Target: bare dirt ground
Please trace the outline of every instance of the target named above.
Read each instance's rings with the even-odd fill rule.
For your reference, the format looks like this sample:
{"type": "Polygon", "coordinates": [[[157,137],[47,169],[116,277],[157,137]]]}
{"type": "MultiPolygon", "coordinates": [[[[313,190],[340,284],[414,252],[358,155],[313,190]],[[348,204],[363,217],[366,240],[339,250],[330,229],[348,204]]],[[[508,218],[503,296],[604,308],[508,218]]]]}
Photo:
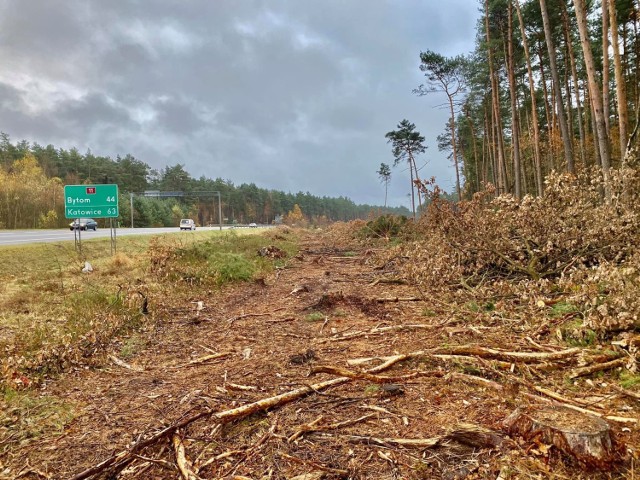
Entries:
{"type": "Polygon", "coordinates": [[[552,361],[512,361],[500,351],[548,354],[569,349],[547,336],[540,342],[513,320],[482,311],[475,313],[452,306],[451,299],[424,297],[411,286],[380,281],[396,277],[393,262],[381,266],[373,250],[344,250],[317,236],[306,238],[298,256],[263,281],[231,286],[215,293],[194,290],[181,309],[165,299],[150,299],[149,307],[156,320],[138,351],[125,362],[117,358],[117,344],[102,368],[73,371],[48,384],[42,394],[66,399],[80,406],[80,412],[60,436],[41,438],[8,454],[3,463],[13,478],[89,478],[318,479],[323,478],[386,479],[633,478],[634,448],[639,443],[634,422],[639,418],[634,401],[603,389],[604,380],[569,385],[562,379],[577,363],[572,354],[552,361]],[[623,458],[599,470],[587,469],[541,439],[530,441],[508,436],[503,421],[519,407],[549,403],[550,398],[533,387],[552,389],[573,405],[607,416],[626,417],[623,422],[610,422],[623,458]],[[383,358],[355,365],[347,361],[365,357],[386,357],[419,351],[431,351],[411,358],[391,360],[387,369],[362,373],[383,363],[383,358]],[[268,410],[262,402],[247,412],[234,410],[276,396],[268,410]],[[472,348],[481,347],[496,349],[498,354],[472,348]],[[321,384],[336,378],[334,386],[321,384]],[[276,397],[294,391],[290,397],[276,397]]]}

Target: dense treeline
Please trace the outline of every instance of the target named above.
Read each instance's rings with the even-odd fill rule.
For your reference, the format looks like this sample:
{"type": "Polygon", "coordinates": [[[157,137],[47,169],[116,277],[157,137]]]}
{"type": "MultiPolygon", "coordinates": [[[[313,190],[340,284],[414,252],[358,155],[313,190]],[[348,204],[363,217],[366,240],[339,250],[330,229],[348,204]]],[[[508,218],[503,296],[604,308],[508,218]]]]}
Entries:
{"type": "Polygon", "coordinates": [[[440,90],[448,95],[451,116],[440,139],[440,148],[449,151],[455,166],[464,177],[463,195],[468,197],[487,183],[494,184],[498,193],[513,193],[517,198],[527,194],[542,195],[546,177],[554,170],[572,173],[590,168],[603,178],[607,195],[611,168],[620,167],[628,147],[635,146],[638,121],[640,73],[640,2],[636,0],[479,0],[483,15],[477,26],[476,50],[470,57],[446,58],[432,51],[421,52],[421,67],[426,82],[415,90],[421,95],[440,90]]]}
{"type": "Polygon", "coordinates": [[[113,158],[93,155],[90,151],[82,155],[77,149],[58,149],[51,145],[45,147],[25,141],[12,144],[8,135],[0,133],[0,228],[17,228],[60,227],[65,225],[63,190],[64,184],[105,183],[118,183],[120,194],[120,220],[122,225],[131,226],[131,205],[133,204],[133,226],[175,226],[181,217],[192,217],[201,225],[218,223],[218,195],[210,192],[220,192],[223,223],[271,223],[278,218],[296,218],[289,215],[297,204],[304,217],[304,222],[314,224],[365,218],[373,212],[383,211],[407,215],[407,208],[385,208],[357,204],[345,197],[334,198],[317,196],[301,192],[294,194],[260,188],[253,183],[236,186],[230,181],[219,178],[214,180],[203,177],[194,180],[181,163],[157,171],[130,155],[113,158]],[[173,198],[161,198],[143,195],[148,191],[183,192],[186,196],[173,198]]]}

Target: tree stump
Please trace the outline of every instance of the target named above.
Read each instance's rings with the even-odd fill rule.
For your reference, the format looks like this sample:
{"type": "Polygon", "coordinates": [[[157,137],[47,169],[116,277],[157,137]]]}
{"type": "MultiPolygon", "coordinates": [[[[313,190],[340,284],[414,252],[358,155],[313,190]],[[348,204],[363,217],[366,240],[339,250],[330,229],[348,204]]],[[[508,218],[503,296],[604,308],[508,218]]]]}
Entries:
{"type": "Polygon", "coordinates": [[[617,445],[609,424],[601,418],[584,414],[562,407],[556,407],[548,406],[529,411],[515,410],[504,422],[510,435],[519,435],[528,441],[535,440],[554,446],[567,455],[575,459],[585,467],[606,468],[613,462],[620,458],[621,445],[617,445]]]}

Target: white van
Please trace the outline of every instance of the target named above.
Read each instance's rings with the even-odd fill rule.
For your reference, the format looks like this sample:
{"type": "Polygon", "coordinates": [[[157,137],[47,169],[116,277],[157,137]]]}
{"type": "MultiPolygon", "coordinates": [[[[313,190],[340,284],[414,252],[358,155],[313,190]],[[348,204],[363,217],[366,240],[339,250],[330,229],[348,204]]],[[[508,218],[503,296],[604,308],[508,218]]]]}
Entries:
{"type": "Polygon", "coordinates": [[[194,220],[192,219],[181,219],[180,224],[180,230],[196,230],[196,226],[194,220]]]}

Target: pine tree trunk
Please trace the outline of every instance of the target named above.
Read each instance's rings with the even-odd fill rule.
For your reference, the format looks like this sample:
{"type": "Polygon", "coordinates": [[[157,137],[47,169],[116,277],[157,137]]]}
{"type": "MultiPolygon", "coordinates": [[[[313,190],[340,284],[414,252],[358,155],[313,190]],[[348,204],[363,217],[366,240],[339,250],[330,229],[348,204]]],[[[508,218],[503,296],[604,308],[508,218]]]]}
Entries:
{"type": "Polygon", "coordinates": [[[602,168],[602,164],[599,147],[598,139],[598,135],[596,123],[595,118],[594,108],[590,93],[587,87],[587,96],[586,100],[589,105],[588,113],[589,111],[588,119],[590,123],[593,141],[595,149],[594,150],[595,164],[602,168]]]}
{"type": "Polygon", "coordinates": [[[628,117],[625,79],[623,75],[622,59],[621,58],[618,33],[617,15],[615,1],[609,1],[608,5],[610,24],[610,28],[614,59],[614,67],[616,87],[616,94],[618,114],[618,124],[620,140],[620,147],[621,157],[624,158],[627,147],[627,133],[628,117]]]}
{"type": "MultiPolygon", "coordinates": [[[[414,178],[412,174],[412,189],[415,188],[415,182],[420,180],[416,162],[411,152],[409,153],[410,165],[410,169],[412,166],[415,172],[415,176],[414,178]]],[[[422,204],[421,199],[421,193],[419,189],[417,189],[417,193],[419,206],[419,211],[421,211],[422,204]]],[[[415,217],[415,213],[414,211],[414,215],[415,217]]]]}
{"type": "Polygon", "coordinates": [[[587,15],[584,0],[573,0],[585,63],[586,67],[590,94],[595,118],[597,138],[596,139],[601,161],[605,187],[605,195],[608,203],[611,199],[610,174],[610,155],[608,143],[608,134],[604,118],[602,98],[599,94],[600,90],[596,76],[595,64],[590,46],[587,22],[587,15]]]}
{"type": "Polygon", "coordinates": [[[520,144],[518,111],[517,107],[515,73],[513,42],[513,7],[509,1],[508,10],[508,29],[507,38],[508,48],[507,57],[508,75],[511,105],[512,115],[512,144],[513,166],[513,172],[515,191],[515,197],[519,199],[522,197],[521,174],[520,144]]]}
{"type": "Polygon", "coordinates": [[[577,72],[576,62],[574,53],[573,44],[571,40],[569,18],[566,6],[564,2],[560,2],[563,24],[563,28],[564,36],[567,47],[567,51],[569,58],[573,83],[576,106],[576,111],[578,120],[580,156],[583,166],[587,167],[585,139],[585,130],[580,95],[579,84],[579,78],[577,72]]]}
{"type": "Polygon", "coordinates": [[[476,134],[474,126],[473,121],[469,113],[468,104],[464,111],[467,120],[470,128],[473,150],[475,170],[475,187],[476,191],[480,190],[479,174],[478,155],[477,149],[476,134]]]}
{"type": "Polygon", "coordinates": [[[528,75],[530,95],[531,95],[531,119],[533,130],[534,156],[535,178],[538,196],[543,196],[543,182],[541,166],[540,135],[537,113],[536,96],[534,80],[528,43],[524,26],[523,18],[518,0],[515,0],[516,9],[518,17],[523,44],[528,75]]]}
{"type": "Polygon", "coordinates": [[[414,191],[415,189],[413,173],[413,168],[411,160],[409,164],[410,170],[411,192],[411,193],[412,214],[415,222],[416,217],[415,202],[415,195],[414,191]]]}
{"type": "Polygon", "coordinates": [[[552,37],[552,33],[546,4],[546,0],[539,0],[541,8],[546,41],[548,50],[550,67],[555,95],[557,114],[561,132],[563,143],[565,160],[567,165],[567,169],[570,173],[574,173],[573,151],[572,146],[572,139],[570,135],[565,114],[562,94],[556,61],[556,53],[552,37]]]}
{"type": "Polygon", "coordinates": [[[496,183],[493,174],[493,169],[494,161],[493,163],[492,135],[491,124],[487,110],[486,100],[483,107],[484,118],[483,152],[483,182],[486,183],[489,181],[489,170],[491,167],[491,182],[494,186],[496,183]]]}
{"type": "Polygon", "coordinates": [[[603,64],[602,79],[603,114],[607,132],[610,132],[609,112],[610,112],[609,80],[610,76],[609,69],[609,25],[608,6],[609,0],[602,0],[602,60],[603,64]]]}
{"type": "Polygon", "coordinates": [[[544,106],[547,129],[547,137],[548,149],[547,156],[549,157],[548,170],[555,170],[554,158],[552,154],[553,150],[553,144],[551,140],[552,137],[551,132],[553,121],[550,113],[551,107],[549,103],[549,93],[547,87],[546,77],[543,58],[542,55],[542,46],[538,44],[538,55],[540,74],[540,81],[542,86],[543,92],[544,106]]]}
{"type": "Polygon", "coordinates": [[[487,45],[489,46],[488,53],[488,58],[491,84],[492,102],[492,109],[493,125],[495,137],[495,145],[497,157],[497,170],[496,174],[497,180],[497,194],[506,193],[506,176],[502,135],[500,116],[499,87],[498,88],[497,74],[494,68],[493,50],[491,47],[491,42],[489,22],[489,13],[488,0],[485,0],[485,22],[487,45]]]}
{"type": "Polygon", "coordinates": [[[454,165],[456,176],[456,189],[458,197],[458,200],[462,200],[461,191],[459,171],[457,152],[456,132],[455,123],[455,113],[454,106],[453,97],[447,90],[446,92],[448,97],[450,109],[450,124],[451,140],[452,150],[454,165]]]}

